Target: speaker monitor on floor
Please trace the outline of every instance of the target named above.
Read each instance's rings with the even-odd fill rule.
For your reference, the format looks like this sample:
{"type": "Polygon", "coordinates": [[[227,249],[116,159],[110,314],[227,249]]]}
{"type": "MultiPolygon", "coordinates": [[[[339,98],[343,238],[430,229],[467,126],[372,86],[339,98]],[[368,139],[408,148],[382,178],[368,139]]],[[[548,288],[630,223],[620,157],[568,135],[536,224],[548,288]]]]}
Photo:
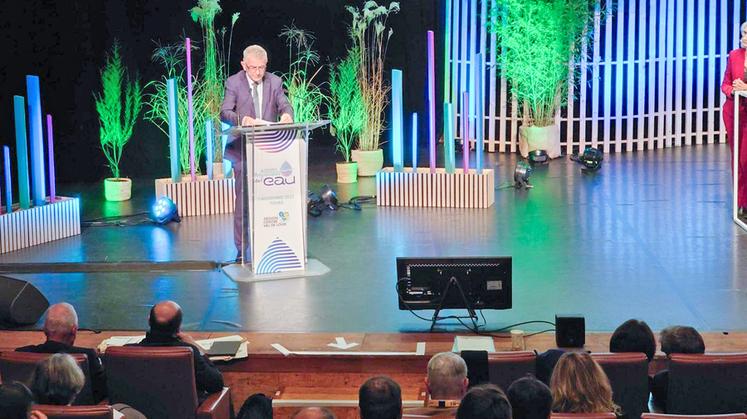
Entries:
{"type": "Polygon", "coordinates": [[[583,316],[579,315],[566,315],[556,314],[555,318],[556,338],[556,343],[558,347],[571,347],[569,348],[582,347],[585,345],[585,320],[583,316]]]}
{"type": "Polygon", "coordinates": [[[49,306],[49,302],[45,297],[35,286],[28,282],[23,280],[2,276],[0,276],[0,323],[10,325],[26,325],[36,323],[41,317],[49,306]]]}

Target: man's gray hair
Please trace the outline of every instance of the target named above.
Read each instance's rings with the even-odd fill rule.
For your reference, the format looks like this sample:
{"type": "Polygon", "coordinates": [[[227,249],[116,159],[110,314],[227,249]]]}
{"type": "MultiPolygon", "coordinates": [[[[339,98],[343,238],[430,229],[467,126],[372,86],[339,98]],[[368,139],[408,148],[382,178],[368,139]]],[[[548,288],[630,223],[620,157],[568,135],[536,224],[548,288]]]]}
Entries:
{"type": "Polygon", "coordinates": [[[44,325],[44,330],[46,335],[66,335],[72,332],[73,328],[77,327],[78,323],[78,316],[73,306],[68,303],[59,303],[51,306],[48,310],[44,325]]]}
{"type": "Polygon", "coordinates": [[[50,357],[39,362],[36,366],[31,379],[31,389],[36,397],[38,402],[43,404],[66,405],[71,403],[82,389],[85,382],[85,375],[72,356],[60,353],[49,356],[50,357]]]}
{"type": "Polygon", "coordinates": [[[430,393],[438,398],[449,395],[453,396],[458,392],[463,391],[463,383],[468,373],[466,363],[462,357],[452,352],[441,352],[432,357],[427,366],[428,382],[430,393]]]}
{"type": "Polygon", "coordinates": [[[743,22],[740,27],[740,32],[745,31],[745,28],[747,28],[747,22],[743,22]]]}
{"type": "Polygon", "coordinates": [[[243,54],[243,58],[245,59],[249,56],[253,56],[253,57],[267,61],[268,57],[267,53],[265,49],[258,45],[250,45],[244,49],[243,54]]]}

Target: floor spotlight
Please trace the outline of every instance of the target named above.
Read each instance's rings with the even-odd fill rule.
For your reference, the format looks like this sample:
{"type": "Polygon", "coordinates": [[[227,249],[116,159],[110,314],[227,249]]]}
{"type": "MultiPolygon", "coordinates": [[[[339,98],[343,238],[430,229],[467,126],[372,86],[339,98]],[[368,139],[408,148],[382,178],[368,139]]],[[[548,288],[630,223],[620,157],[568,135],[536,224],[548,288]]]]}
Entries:
{"type": "Polygon", "coordinates": [[[518,189],[522,188],[527,189],[533,187],[529,183],[529,178],[531,175],[533,170],[531,166],[524,160],[520,160],[516,165],[514,172],[514,187],[518,189]]]}
{"type": "Polygon", "coordinates": [[[172,200],[165,196],[162,196],[155,202],[151,210],[149,217],[151,220],[158,224],[166,224],[172,221],[177,222],[181,220],[176,206],[172,200]]]}
{"type": "Polygon", "coordinates": [[[571,160],[581,163],[584,167],[582,169],[583,172],[594,172],[600,169],[603,159],[603,153],[599,149],[592,147],[586,147],[584,151],[580,156],[575,154],[571,156],[571,160]]]}
{"type": "Polygon", "coordinates": [[[547,163],[548,159],[548,153],[544,150],[539,149],[531,151],[528,155],[528,159],[531,164],[542,164],[547,163]]]}
{"type": "Polygon", "coordinates": [[[331,210],[336,210],[338,206],[338,200],[335,192],[331,188],[330,186],[325,184],[321,189],[320,196],[325,206],[326,207],[331,210]]]}

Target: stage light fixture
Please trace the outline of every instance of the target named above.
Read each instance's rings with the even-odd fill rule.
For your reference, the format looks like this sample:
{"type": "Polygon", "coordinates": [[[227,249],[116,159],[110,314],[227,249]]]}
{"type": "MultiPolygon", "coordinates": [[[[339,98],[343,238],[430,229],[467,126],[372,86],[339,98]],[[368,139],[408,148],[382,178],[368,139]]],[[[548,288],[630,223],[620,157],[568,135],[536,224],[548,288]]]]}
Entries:
{"type": "Polygon", "coordinates": [[[584,167],[582,169],[583,172],[594,172],[600,169],[603,159],[603,152],[596,148],[592,147],[586,147],[584,151],[580,156],[575,154],[571,156],[571,160],[581,163],[584,167]]]}
{"type": "Polygon", "coordinates": [[[177,208],[173,201],[166,196],[162,196],[155,202],[151,210],[150,216],[149,218],[157,224],[166,224],[172,221],[177,222],[181,221],[177,208]]]}
{"type": "Polygon", "coordinates": [[[323,203],[325,207],[331,210],[336,210],[338,207],[338,200],[335,192],[329,187],[331,186],[324,184],[320,191],[320,196],[323,203]]]}
{"type": "Polygon", "coordinates": [[[533,187],[529,183],[529,179],[531,175],[533,170],[531,166],[524,160],[520,160],[516,165],[514,172],[514,176],[515,188],[520,189],[520,188],[527,189],[533,187]]]}
{"type": "Polygon", "coordinates": [[[537,149],[539,150],[534,150],[528,153],[528,159],[531,164],[543,164],[547,162],[548,160],[548,155],[546,151],[545,150],[537,149]]]}

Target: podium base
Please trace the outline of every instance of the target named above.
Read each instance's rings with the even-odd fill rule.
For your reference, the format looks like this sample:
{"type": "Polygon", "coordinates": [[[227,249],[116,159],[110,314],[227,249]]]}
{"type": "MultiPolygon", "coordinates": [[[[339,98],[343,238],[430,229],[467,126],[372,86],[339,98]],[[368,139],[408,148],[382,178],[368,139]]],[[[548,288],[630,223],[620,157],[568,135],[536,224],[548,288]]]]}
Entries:
{"type": "Polygon", "coordinates": [[[257,275],[251,270],[250,265],[233,264],[222,267],[222,270],[230,279],[236,282],[259,282],[273,280],[313,277],[323,275],[331,271],[329,268],[318,260],[309,258],[304,269],[300,270],[295,270],[271,274],[267,274],[257,275]]]}

